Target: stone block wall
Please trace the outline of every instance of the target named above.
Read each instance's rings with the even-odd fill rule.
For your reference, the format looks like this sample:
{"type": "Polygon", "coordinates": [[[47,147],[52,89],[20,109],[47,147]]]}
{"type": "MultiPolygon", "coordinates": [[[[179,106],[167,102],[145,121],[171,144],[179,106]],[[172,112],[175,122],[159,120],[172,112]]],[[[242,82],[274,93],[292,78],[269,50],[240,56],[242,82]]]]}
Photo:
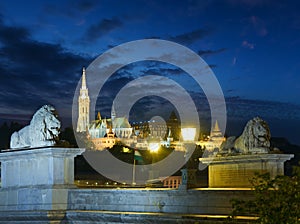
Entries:
{"type": "Polygon", "coordinates": [[[231,204],[230,200],[233,198],[242,198],[246,200],[253,197],[253,191],[245,189],[208,190],[210,189],[194,190],[184,190],[144,189],[75,189],[69,190],[68,203],[68,210],[90,210],[115,211],[138,212],[154,212],[167,213],[190,214],[230,214],[231,210],[231,204]]]}

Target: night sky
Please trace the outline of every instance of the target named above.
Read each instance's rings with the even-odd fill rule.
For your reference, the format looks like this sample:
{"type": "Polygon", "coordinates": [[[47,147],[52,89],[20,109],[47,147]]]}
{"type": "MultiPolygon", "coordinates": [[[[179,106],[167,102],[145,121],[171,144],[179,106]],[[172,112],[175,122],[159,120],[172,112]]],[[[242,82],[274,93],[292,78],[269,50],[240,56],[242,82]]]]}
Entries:
{"type": "MultiPolygon", "coordinates": [[[[228,117],[227,134],[236,135],[240,133],[246,121],[255,116],[260,116],[270,124],[271,134],[287,138],[292,143],[300,144],[300,75],[300,58],[299,54],[300,44],[300,1],[254,0],[160,1],[101,1],[91,0],[67,1],[63,0],[33,1],[0,1],[0,121],[16,121],[28,123],[33,113],[42,105],[49,103],[56,107],[65,127],[71,124],[73,95],[81,75],[82,66],[86,67],[98,56],[110,48],[129,41],[147,38],[155,38],[173,41],[189,48],[200,55],[212,69],[220,84],[225,96],[228,117]]],[[[119,72],[119,78],[115,78],[108,83],[107,91],[116,92],[120,86],[136,77],[136,73],[173,75],[184,84],[186,76],[178,69],[163,65],[142,64],[128,66],[119,72]]],[[[200,116],[204,114],[205,100],[203,94],[192,87],[186,86],[195,95],[200,94],[195,103],[202,109],[200,116]]],[[[104,115],[109,103],[104,104],[98,103],[104,115]]],[[[147,105],[156,105],[157,98],[149,100],[147,105]]]]}

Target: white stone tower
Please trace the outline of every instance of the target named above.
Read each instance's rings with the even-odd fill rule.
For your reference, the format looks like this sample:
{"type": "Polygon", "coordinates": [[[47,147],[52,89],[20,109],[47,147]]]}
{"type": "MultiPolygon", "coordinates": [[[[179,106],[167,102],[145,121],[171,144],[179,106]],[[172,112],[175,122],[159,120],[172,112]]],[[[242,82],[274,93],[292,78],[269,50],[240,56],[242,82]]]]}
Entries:
{"type": "Polygon", "coordinates": [[[114,103],[113,101],[111,113],[111,117],[112,123],[114,121],[116,117],[116,113],[114,105],[114,103]]]}
{"type": "Polygon", "coordinates": [[[88,89],[86,85],[86,79],[85,68],[83,68],[82,75],[82,85],[80,89],[80,92],[78,100],[78,115],[77,128],[77,132],[85,132],[89,124],[89,115],[90,103],[90,99],[88,93],[88,89]]]}

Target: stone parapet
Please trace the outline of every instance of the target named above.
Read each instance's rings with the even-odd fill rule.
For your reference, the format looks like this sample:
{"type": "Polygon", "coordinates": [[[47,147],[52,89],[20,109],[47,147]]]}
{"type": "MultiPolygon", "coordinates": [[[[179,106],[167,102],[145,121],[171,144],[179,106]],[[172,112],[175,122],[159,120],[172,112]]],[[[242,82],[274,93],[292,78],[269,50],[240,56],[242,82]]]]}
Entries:
{"type": "Polygon", "coordinates": [[[273,178],[278,175],[284,175],[284,162],[294,157],[294,155],[290,154],[251,154],[249,155],[223,156],[213,158],[199,158],[200,162],[204,164],[208,164],[209,176],[208,178],[209,182],[209,187],[213,188],[240,187],[251,187],[251,182],[250,184],[249,179],[253,178],[255,173],[262,173],[269,172],[271,177],[273,178]]]}
{"type": "Polygon", "coordinates": [[[0,210],[4,211],[11,210],[45,210],[66,209],[69,189],[75,188],[74,181],[74,157],[82,153],[85,149],[71,148],[58,148],[50,147],[48,148],[40,148],[24,150],[20,150],[1,152],[0,154],[1,168],[1,177],[2,185],[0,191],[0,210]]]}
{"type": "Polygon", "coordinates": [[[179,214],[209,214],[226,215],[231,213],[232,206],[230,200],[234,198],[248,200],[253,198],[253,192],[249,189],[191,189],[186,191],[165,189],[74,189],[69,191],[68,204],[68,210],[82,210],[97,211],[132,212],[174,213],[179,214]]]}
{"type": "Polygon", "coordinates": [[[72,148],[61,148],[47,147],[45,148],[28,149],[2,152],[0,154],[2,188],[13,187],[21,187],[41,185],[70,185],[74,184],[74,157],[84,152],[84,149],[72,148]]]}
{"type": "MultiPolygon", "coordinates": [[[[123,212],[97,211],[33,211],[29,212],[23,211],[14,211],[12,212],[0,212],[0,224],[14,223],[31,224],[35,223],[40,224],[58,223],[87,224],[101,223],[112,224],[122,223],[139,224],[144,223],[159,224],[166,223],[189,224],[201,223],[204,224],[221,224],[228,223],[228,219],[226,215],[205,215],[185,214],[163,213],[123,212]]],[[[255,218],[251,217],[240,216],[239,218],[234,220],[234,223],[243,224],[247,224],[254,223],[255,218]]]]}

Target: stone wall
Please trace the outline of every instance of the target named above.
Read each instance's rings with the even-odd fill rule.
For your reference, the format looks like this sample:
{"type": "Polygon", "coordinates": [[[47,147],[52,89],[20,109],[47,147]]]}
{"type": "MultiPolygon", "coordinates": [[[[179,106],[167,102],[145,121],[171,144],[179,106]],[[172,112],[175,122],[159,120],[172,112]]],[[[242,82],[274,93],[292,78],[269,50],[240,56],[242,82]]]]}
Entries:
{"type": "Polygon", "coordinates": [[[284,175],[284,162],[294,157],[294,155],[290,154],[254,154],[250,155],[241,155],[229,156],[215,157],[213,162],[211,158],[202,158],[198,159],[204,164],[208,164],[209,168],[209,175],[208,179],[210,188],[243,187],[250,187],[252,186],[249,180],[251,180],[255,175],[255,173],[263,173],[267,172],[270,173],[271,178],[275,178],[278,175],[284,175]]]}
{"type": "MultiPolygon", "coordinates": [[[[35,223],[40,224],[79,224],[92,224],[96,223],[115,224],[127,223],[134,224],[148,223],[155,224],[168,224],[172,223],[181,224],[228,224],[229,222],[227,216],[213,215],[203,215],[159,213],[146,213],[138,212],[134,213],[130,212],[120,212],[98,211],[62,211],[57,210],[53,211],[26,211],[0,212],[0,224],[14,223],[31,224],[35,223]]],[[[241,217],[234,220],[234,223],[243,224],[249,224],[254,223],[254,219],[250,217],[241,217]]]]}
{"type": "Polygon", "coordinates": [[[47,210],[66,209],[67,207],[68,189],[74,188],[74,157],[82,153],[85,150],[74,148],[64,148],[45,147],[45,148],[28,149],[0,152],[1,170],[1,179],[2,181],[0,191],[0,211],[15,210],[47,210]]]}
{"type": "Polygon", "coordinates": [[[254,193],[248,189],[165,189],[132,188],[124,189],[84,189],[76,188],[73,184],[74,180],[73,157],[85,151],[81,149],[48,147],[28,150],[7,151],[0,154],[2,182],[0,190],[0,223],[77,223],[198,223],[223,223],[231,210],[231,198],[250,199],[254,193]]]}
{"type": "MultiPolygon", "coordinates": [[[[233,198],[242,198],[246,200],[253,197],[253,192],[246,189],[192,189],[188,190],[152,189],[65,189],[64,194],[55,194],[51,191],[44,189],[40,187],[30,189],[11,189],[10,194],[6,194],[7,199],[0,195],[1,200],[5,200],[10,201],[10,205],[3,206],[0,210],[0,224],[9,222],[14,223],[75,223],[115,223],[186,223],[208,223],[212,224],[221,223],[226,223],[226,220],[231,211],[231,205],[230,200],[233,198]],[[60,196],[68,199],[65,205],[61,204],[62,197],[57,204],[55,198],[60,196]],[[49,196],[54,198],[47,200],[49,196]]],[[[252,223],[251,219],[244,218],[236,223],[252,223]]]]}
{"type": "Polygon", "coordinates": [[[226,215],[231,213],[231,198],[250,199],[253,195],[252,191],[245,189],[229,189],[223,190],[219,189],[212,190],[208,189],[196,190],[191,189],[187,191],[183,190],[149,189],[70,189],[68,199],[68,210],[91,210],[133,212],[142,212],[190,214],[211,214],[226,215]]]}

